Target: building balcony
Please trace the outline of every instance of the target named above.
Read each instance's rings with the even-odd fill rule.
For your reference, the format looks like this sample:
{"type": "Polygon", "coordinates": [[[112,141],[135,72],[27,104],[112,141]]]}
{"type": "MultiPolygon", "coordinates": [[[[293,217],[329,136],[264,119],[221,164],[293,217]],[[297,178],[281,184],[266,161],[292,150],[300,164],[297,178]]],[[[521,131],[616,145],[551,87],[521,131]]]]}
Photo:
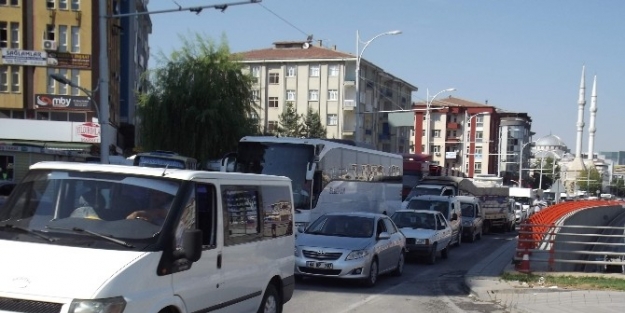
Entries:
{"type": "Polygon", "coordinates": [[[354,100],[344,100],[343,105],[343,109],[346,110],[354,110],[354,109],[356,106],[356,101],[354,100]]]}
{"type": "Polygon", "coordinates": [[[458,130],[460,127],[459,123],[455,122],[448,122],[447,125],[447,129],[450,130],[458,130]]]}
{"type": "Polygon", "coordinates": [[[458,137],[446,137],[446,143],[451,144],[460,143],[461,139],[458,137]]]}

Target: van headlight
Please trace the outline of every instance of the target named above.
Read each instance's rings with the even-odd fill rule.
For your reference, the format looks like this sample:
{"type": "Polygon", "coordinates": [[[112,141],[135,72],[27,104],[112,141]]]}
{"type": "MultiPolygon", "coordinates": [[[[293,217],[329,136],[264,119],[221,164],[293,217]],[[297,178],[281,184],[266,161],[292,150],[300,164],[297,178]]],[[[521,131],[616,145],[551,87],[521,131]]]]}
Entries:
{"type": "Polygon", "coordinates": [[[68,313],[121,313],[125,310],[126,302],[124,298],[120,296],[120,297],[107,298],[99,299],[74,299],[70,305],[68,313]]]}
{"type": "Polygon", "coordinates": [[[346,260],[350,260],[362,258],[368,255],[370,253],[366,250],[356,250],[351,252],[350,252],[346,258],[346,260]]]}

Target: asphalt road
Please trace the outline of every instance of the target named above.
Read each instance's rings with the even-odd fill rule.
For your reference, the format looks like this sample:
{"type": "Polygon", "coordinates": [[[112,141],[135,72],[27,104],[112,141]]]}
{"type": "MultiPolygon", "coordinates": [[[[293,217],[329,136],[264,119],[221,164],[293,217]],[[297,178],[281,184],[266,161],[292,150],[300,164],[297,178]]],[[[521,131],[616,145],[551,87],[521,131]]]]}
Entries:
{"type": "Polygon", "coordinates": [[[284,312],[315,313],[337,313],[358,312],[369,313],[392,312],[398,313],[433,312],[441,313],[448,312],[507,312],[495,304],[476,301],[469,295],[469,291],[464,282],[464,275],[473,265],[509,240],[515,240],[516,233],[483,235],[483,239],[472,243],[464,243],[459,247],[452,247],[448,260],[438,259],[436,264],[428,265],[422,260],[408,260],[402,277],[381,276],[373,288],[362,287],[359,283],[345,280],[326,280],[307,277],[303,282],[298,282],[292,299],[284,306],[284,312]]]}

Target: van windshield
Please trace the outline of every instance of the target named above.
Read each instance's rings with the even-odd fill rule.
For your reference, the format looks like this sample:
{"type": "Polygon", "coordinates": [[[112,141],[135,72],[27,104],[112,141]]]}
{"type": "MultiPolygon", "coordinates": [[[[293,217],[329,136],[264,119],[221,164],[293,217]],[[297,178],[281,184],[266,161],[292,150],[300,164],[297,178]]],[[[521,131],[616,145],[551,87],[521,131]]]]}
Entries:
{"type": "Polygon", "coordinates": [[[438,195],[440,196],[442,192],[443,186],[425,186],[421,185],[423,186],[415,186],[411,191],[405,199],[409,199],[415,196],[428,195],[438,195]]]}
{"type": "Polygon", "coordinates": [[[16,188],[7,202],[0,210],[0,238],[27,241],[37,240],[36,236],[29,236],[34,232],[58,239],[57,244],[84,246],[91,246],[94,240],[115,244],[113,238],[131,242],[135,240],[153,242],[161,230],[164,221],[167,217],[174,198],[180,187],[180,181],[174,180],[113,173],[65,171],[61,170],[41,170],[30,172],[16,188]],[[96,237],[93,233],[104,236],[109,238],[96,237]],[[84,237],[89,237],[88,243],[84,237]],[[13,230],[20,229],[19,233],[13,230]]]}

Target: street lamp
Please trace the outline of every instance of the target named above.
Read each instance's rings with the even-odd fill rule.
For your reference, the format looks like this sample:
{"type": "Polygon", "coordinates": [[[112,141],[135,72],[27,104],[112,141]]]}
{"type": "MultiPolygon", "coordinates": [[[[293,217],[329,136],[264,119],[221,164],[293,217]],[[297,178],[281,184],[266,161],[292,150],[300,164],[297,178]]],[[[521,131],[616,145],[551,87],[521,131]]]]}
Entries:
{"type": "Polygon", "coordinates": [[[105,131],[105,126],[106,122],[101,116],[99,107],[93,98],[93,94],[99,89],[100,84],[92,91],[88,90],[83,87],[76,84],[71,81],[64,76],[59,74],[53,73],[49,77],[60,83],[72,87],[76,88],[80,90],[87,95],[88,98],[93,107],[96,112],[100,126],[100,161],[104,164],[108,164],[108,145],[104,147],[104,143],[109,141],[104,140],[108,134],[105,131]]]}
{"type": "Polygon", "coordinates": [[[424,153],[429,155],[430,145],[430,126],[431,122],[430,117],[431,106],[435,98],[439,95],[444,92],[449,92],[454,91],[457,89],[455,88],[449,88],[442,90],[437,93],[430,99],[429,94],[429,89],[426,89],[427,96],[426,99],[426,121],[425,140],[426,144],[425,145],[425,149],[424,153]]]}
{"type": "Polygon", "coordinates": [[[362,126],[363,122],[361,119],[361,115],[360,92],[359,85],[360,87],[360,64],[362,55],[369,44],[377,38],[381,36],[388,35],[397,35],[403,33],[399,30],[390,31],[378,34],[366,42],[361,42],[358,30],[357,33],[357,41],[356,46],[357,50],[356,53],[357,57],[356,62],[356,67],[355,71],[356,77],[355,87],[356,91],[356,130],[355,128],[356,133],[355,137],[356,141],[363,141],[363,136],[362,126]],[[363,43],[364,45],[361,51],[359,45],[363,43]]]}
{"type": "Polygon", "coordinates": [[[555,151],[551,150],[537,150],[533,153],[542,152],[541,161],[540,172],[539,185],[539,189],[542,189],[542,185],[543,167],[545,155],[547,153],[552,153],[554,156],[554,160],[552,164],[552,181],[555,181],[554,176],[555,178],[555,174],[556,160],[559,156],[555,151]]]}
{"type": "Polygon", "coordinates": [[[466,126],[470,123],[473,118],[479,115],[489,114],[487,113],[489,112],[482,112],[474,114],[467,118],[467,112],[465,109],[465,118],[463,126],[463,132],[462,159],[462,163],[461,168],[463,169],[462,172],[468,174],[468,170],[466,167],[466,154],[468,137],[467,132],[466,126]]]}

